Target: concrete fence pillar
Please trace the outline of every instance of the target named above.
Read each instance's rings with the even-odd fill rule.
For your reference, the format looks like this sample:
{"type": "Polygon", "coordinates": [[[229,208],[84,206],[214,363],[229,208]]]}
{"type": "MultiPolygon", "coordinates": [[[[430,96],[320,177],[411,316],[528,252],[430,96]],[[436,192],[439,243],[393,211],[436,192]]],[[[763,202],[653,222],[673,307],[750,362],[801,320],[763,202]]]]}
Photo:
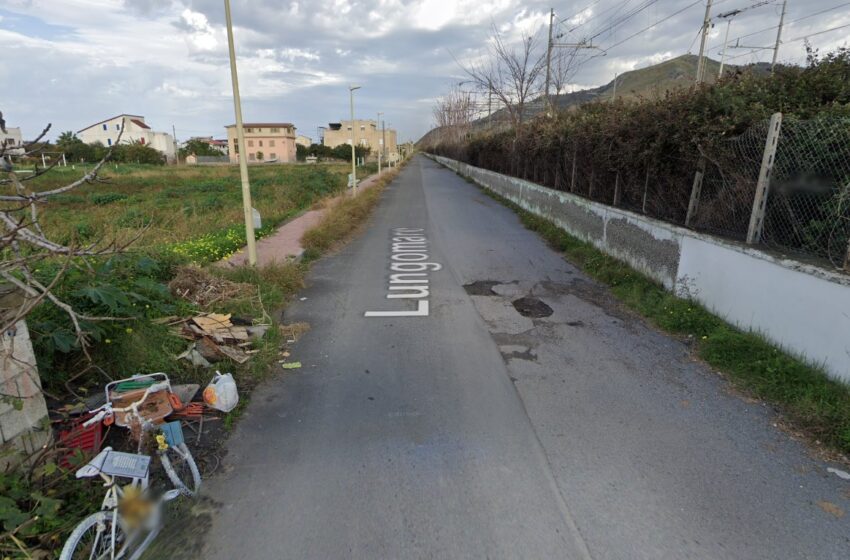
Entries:
{"type": "MultiPolygon", "coordinates": [[[[18,321],[15,326],[0,334],[0,450],[5,451],[20,451],[25,457],[32,454],[50,441],[48,414],[26,321],[18,321]]],[[[17,460],[12,453],[0,453],[0,468],[17,460]]]]}

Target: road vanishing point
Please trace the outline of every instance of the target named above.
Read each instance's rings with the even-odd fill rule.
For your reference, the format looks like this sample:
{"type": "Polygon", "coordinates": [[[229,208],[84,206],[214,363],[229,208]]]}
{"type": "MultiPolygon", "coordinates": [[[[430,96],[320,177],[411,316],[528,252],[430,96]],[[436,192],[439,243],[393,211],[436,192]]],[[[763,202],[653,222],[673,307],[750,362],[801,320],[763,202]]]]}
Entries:
{"type": "Polygon", "coordinates": [[[686,343],[656,331],[523,226],[515,214],[460,177],[423,156],[416,156],[389,186],[363,232],[340,251],[313,264],[303,296],[286,311],[285,322],[307,321],[312,329],[294,345],[293,354],[304,366],[293,373],[281,373],[255,390],[248,408],[229,440],[222,472],[207,483],[207,494],[216,504],[202,557],[209,560],[308,559],[850,559],[850,498],[846,484],[801,444],[776,427],[772,409],[734,394],[720,376],[692,357],[686,343]]]}

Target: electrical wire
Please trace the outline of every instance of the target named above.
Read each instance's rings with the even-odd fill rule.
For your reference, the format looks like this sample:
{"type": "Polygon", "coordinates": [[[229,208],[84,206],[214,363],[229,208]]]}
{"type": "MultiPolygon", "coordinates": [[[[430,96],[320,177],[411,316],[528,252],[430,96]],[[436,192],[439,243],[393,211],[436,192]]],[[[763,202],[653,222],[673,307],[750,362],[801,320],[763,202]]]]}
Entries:
{"type": "Polygon", "coordinates": [[[590,36],[588,40],[591,40],[598,37],[608,31],[610,31],[619,26],[640,13],[657,2],[659,0],[646,0],[644,3],[636,7],[629,12],[613,22],[606,27],[596,32],[594,35],[590,36]]]}
{"type": "MultiPolygon", "coordinates": [[[[839,26],[807,34],[791,39],[782,41],[783,44],[788,43],[792,43],[798,41],[807,39],[811,37],[846,28],[850,27],[850,24],[845,24],[839,26]]],[[[728,57],[727,60],[731,60],[745,56],[751,55],[764,50],[772,50],[774,46],[766,46],[757,48],[742,54],[736,55],[732,57],[728,57]]]]}
{"type": "MultiPolygon", "coordinates": [[[[848,6],[850,6],[850,2],[844,2],[844,3],[816,12],[801,17],[783,24],[785,26],[789,26],[795,23],[841,8],[848,6]]],[[[777,29],[780,25],[776,25],[756,31],[730,39],[727,44],[738,41],[738,40],[754,36],[764,32],[777,29]]],[[[724,45],[719,45],[709,50],[720,50],[724,45]]]]}

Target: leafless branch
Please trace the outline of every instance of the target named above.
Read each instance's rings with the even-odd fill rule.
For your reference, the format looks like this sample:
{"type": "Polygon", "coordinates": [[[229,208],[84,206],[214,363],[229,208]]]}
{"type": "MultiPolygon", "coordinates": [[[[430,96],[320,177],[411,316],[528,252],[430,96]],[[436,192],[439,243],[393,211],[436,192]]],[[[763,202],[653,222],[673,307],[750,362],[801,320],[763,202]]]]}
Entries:
{"type": "Polygon", "coordinates": [[[538,42],[534,35],[523,34],[518,45],[509,45],[494,24],[492,31],[488,55],[486,59],[461,66],[468,78],[481,92],[495,97],[508,113],[511,122],[518,135],[526,115],[526,105],[541,93],[541,82],[545,72],[545,49],[540,49],[538,42]]]}

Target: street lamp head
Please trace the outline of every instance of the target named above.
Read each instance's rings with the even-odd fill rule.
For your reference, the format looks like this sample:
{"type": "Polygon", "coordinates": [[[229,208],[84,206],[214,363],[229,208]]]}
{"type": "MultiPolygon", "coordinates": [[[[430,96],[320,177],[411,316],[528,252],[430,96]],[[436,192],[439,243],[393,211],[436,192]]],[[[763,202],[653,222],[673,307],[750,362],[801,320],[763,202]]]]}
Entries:
{"type": "Polygon", "coordinates": [[[361,89],[362,86],[353,84],[349,86],[349,90],[352,91],[359,89],[361,89]]]}

